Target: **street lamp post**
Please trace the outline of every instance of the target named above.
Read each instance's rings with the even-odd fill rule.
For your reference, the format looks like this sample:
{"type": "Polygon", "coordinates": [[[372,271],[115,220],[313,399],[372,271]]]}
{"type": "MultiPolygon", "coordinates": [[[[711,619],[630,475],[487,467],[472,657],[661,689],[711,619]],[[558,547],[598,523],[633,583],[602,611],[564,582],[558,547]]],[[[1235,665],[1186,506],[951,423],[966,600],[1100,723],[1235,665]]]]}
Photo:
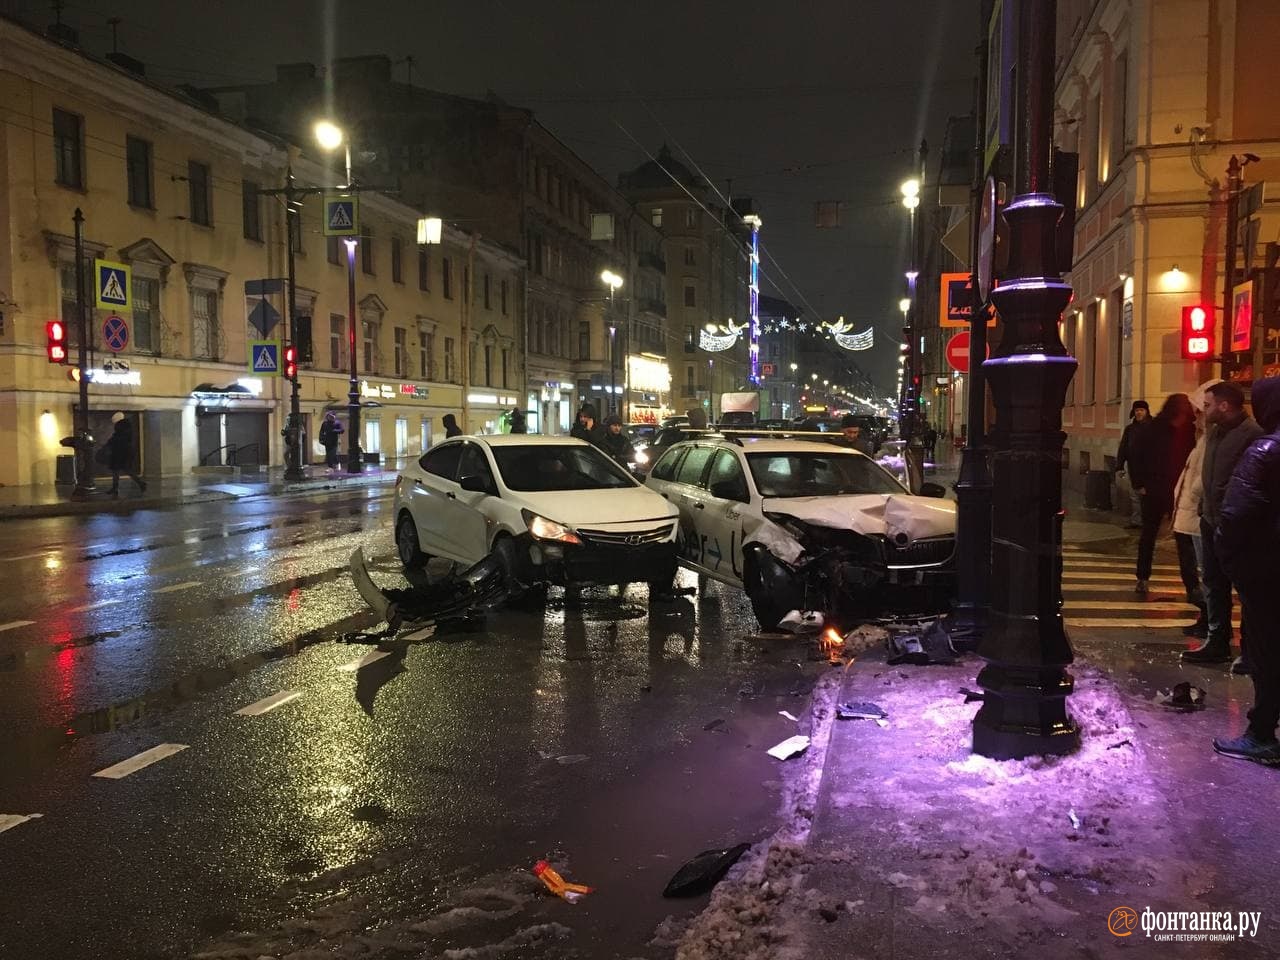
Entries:
{"type": "Polygon", "coordinates": [[[923,448],[919,418],[919,390],[920,370],[918,344],[919,317],[916,285],[921,257],[920,249],[924,231],[918,228],[916,211],[920,204],[920,195],[928,146],[922,141],[919,150],[919,179],[912,178],[901,185],[904,206],[910,211],[910,261],[907,273],[908,295],[904,300],[904,336],[907,346],[904,391],[905,403],[900,418],[900,437],[905,441],[904,456],[908,485],[912,492],[918,492],[923,482],[923,448]]]}
{"type": "MultiPolygon", "coordinates": [[[[285,208],[287,244],[287,275],[286,340],[296,349],[297,322],[295,289],[296,285],[296,267],[295,218],[300,216],[301,198],[295,193],[295,181],[291,162],[286,168],[285,199],[285,208]]],[[[286,481],[300,481],[306,478],[302,466],[300,388],[298,371],[295,366],[293,375],[288,378],[290,392],[289,411],[283,433],[286,445],[286,467],[284,477],[286,481]]]]}
{"type": "Polygon", "coordinates": [[[995,356],[983,364],[995,399],[996,417],[993,432],[992,600],[988,627],[977,648],[986,663],[976,680],[986,693],[973,722],[973,750],[997,760],[1073,752],[1079,746],[1080,730],[1065,708],[1074,681],[1065,668],[1074,660],[1061,613],[1062,447],[1061,413],[1067,387],[1078,365],[1061,343],[1057,325],[1073,291],[1059,273],[1056,230],[1063,208],[1053,196],[1053,119],[1056,0],[1020,0],[1018,13],[1016,197],[1004,213],[1010,229],[1009,278],[990,294],[1006,330],[995,356]]]}
{"type": "Polygon", "coordinates": [[[84,219],[81,209],[76,207],[73,218],[74,228],[77,314],[76,325],[78,339],[77,362],[79,402],[75,410],[73,430],[76,483],[70,498],[76,501],[87,500],[96,488],[93,474],[92,439],[89,433],[88,350],[88,322],[84,270],[83,225],[84,219]]]}
{"type": "Polygon", "coordinates": [[[362,472],[363,466],[359,437],[361,414],[357,361],[355,266],[357,242],[355,238],[346,238],[348,277],[348,335],[350,355],[350,374],[348,398],[348,454],[347,473],[358,474],[362,472]]]}
{"type": "Polygon", "coordinates": [[[608,269],[604,269],[599,277],[609,287],[609,318],[608,322],[609,340],[610,389],[609,394],[609,413],[617,413],[616,368],[616,316],[614,310],[614,301],[616,289],[622,286],[624,278],[608,269]]]}

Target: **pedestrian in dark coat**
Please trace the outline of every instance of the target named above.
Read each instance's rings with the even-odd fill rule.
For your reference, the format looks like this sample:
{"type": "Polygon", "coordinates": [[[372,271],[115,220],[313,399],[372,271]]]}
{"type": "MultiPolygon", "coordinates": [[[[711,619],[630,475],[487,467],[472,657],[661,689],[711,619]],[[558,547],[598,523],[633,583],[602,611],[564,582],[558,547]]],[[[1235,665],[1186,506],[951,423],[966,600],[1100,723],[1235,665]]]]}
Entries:
{"type": "MultiPolygon", "coordinates": [[[[1183,662],[1204,663],[1225,663],[1231,661],[1232,619],[1232,582],[1217,551],[1214,537],[1227,487],[1240,457],[1264,431],[1243,409],[1244,396],[1240,386],[1230,382],[1220,382],[1206,389],[1204,402],[1207,435],[1202,472],[1203,489],[1200,509],[1203,558],[1203,577],[1209,626],[1207,640],[1200,647],[1182,652],[1183,662]]],[[[1247,633],[1251,626],[1242,625],[1241,638],[1242,656],[1233,669],[1243,673],[1247,668],[1247,633]]]]}
{"type": "MultiPolygon", "coordinates": [[[[1131,444],[1137,441],[1141,446],[1141,435],[1149,429],[1152,423],[1148,403],[1144,400],[1135,400],[1131,405],[1129,420],[1122,434],[1117,451],[1114,470],[1116,475],[1123,474],[1132,456],[1131,444]]],[[[1131,508],[1130,525],[1136,527],[1141,526],[1141,497],[1137,492],[1138,485],[1130,474],[1130,492],[1131,508]]]]}
{"type": "Polygon", "coordinates": [[[111,496],[118,497],[120,476],[123,472],[134,481],[140,491],[145,491],[147,483],[132,471],[136,452],[132,424],[121,411],[112,415],[111,421],[114,427],[113,432],[106,445],[107,457],[107,465],[112,475],[112,485],[109,492],[111,496]]]}
{"type": "Polygon", "coordinates": [[[512,409],[510,417],[510,433],[515,434],[527,434],[527,424],[524,412],[518,409],[512,409]]]}
{"type": "Polygon", "coordinates": [[[603,448],[604,430],[599,422],[597,411],[594,405],[590,403],[583,403],[579,410],[577,421],[571,429],[570,435],[575,438],[584,440],[597,446],[603,448]]]}
{"type": "Polygon", "coordinates": [[[614,415],[606,419],[606,430],[602,439],[602,448],[615,460],[626,468],[635,461],[635,450],[631,440],[622,430],[623,425],[620,417],[614,415]]]}
{"type": "Polygon", "coordinates": [[[861,435],[861,423],[855,415],[847,414],[842,418],[841,425],[842,439],[838,445],[850,448],[869,456],[874,455],[874,447],[871,440],[861,435]]]}
{"type": "Polygon", "coordinates": [[[326,466],[331,469],[338,467],[338,446],[344,429],[333,412],[327,412],[324,417],[319,433],[319,440],[325,451],[326,466]]]}
{"type": "Polygon", "coordinates": [[[451,414],[445,414],[442,418],[442,422],[445,429],[446,439],[462,435],[463,431],[458,426],[455,415],[451,414]]]}
{"type": "Polygon", "coordinates": [[[1280,765],[1280,747],[1275,734],[1280,720],[1280,598],[1275,573],[1280,550],[1280,376],[1255,381],[1252,392],[1254,411],[1265,435],[1253,441],[1236,466],[1221,505],[1215,535],[1215,552],[1241,597],[1244,621],[1249,629],[1247,652],[1255,696],[1246,732],[1238,738],[1213,740],[1214,749],[1225,755],[1271,765],[1280,765]]]}
{"type": "Polygon", "coordinates": [[[1142,470],[1133,474],[1135,482],[1141,482],[1138,492],[1142,495],[1142,530],[1138,546],[1136,593],[1147,594],[1156,538],[1163,519],[1173,512],[1175,485],[1195,444],[1194,410],[1186,393],[1177,393],[1169,396],[1149,429],[1143,435],[1142,470]]]}
{"type": "Polygon", "coordinates": [[[697,430],[706,430],[708,426],[708,418],[706,412],[700,405],[689,409],[686,412],[689,422],[689,428],[697,430]]]}

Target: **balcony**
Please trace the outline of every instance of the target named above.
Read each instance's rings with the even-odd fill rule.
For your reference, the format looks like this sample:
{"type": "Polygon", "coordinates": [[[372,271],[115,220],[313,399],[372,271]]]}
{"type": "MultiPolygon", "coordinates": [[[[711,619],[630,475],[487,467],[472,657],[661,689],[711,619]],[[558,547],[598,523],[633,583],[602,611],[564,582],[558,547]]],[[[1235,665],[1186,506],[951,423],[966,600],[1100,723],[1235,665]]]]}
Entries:
{"type": "Polygon", "coordinates": [[[652,313],[665,319],[667,316],[667,307],[665,301],[654,298],[639,298],[638,305],[641,311],[652,313]]]}
{"type": "Polygon", "coordinates": [[[660,253],[646,251],[639,254],[639,264],[643,267],[647,267],[665,274],[666,270],[666,261],[660,253]]]}

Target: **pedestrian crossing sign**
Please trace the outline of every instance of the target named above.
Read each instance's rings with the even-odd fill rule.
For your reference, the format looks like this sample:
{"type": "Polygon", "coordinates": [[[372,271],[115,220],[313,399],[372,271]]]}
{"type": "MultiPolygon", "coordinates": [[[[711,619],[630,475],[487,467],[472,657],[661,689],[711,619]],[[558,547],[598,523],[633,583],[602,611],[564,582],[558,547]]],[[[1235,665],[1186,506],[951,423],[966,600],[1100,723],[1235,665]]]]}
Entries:
{"type": "Polygon", "coordinates": [[[326,196],[324,206],[324,227],[323,232],[325,236],[359,236],[359,226],[358,198],[353,196],[326,196]]]}
{"type": "Polygon", "coordinates": [[[276,374],[280,372],[280,341],[276,340],[269,341],[251,341],[249,353],[249,371],[254,374],[276,374]]]}
{"type": "Polygon", "coordinates": [[[129,266],[121,263],[94,259],[95,297],[97,309],[113,311],[131,311],[131,271],[129,266]]]}

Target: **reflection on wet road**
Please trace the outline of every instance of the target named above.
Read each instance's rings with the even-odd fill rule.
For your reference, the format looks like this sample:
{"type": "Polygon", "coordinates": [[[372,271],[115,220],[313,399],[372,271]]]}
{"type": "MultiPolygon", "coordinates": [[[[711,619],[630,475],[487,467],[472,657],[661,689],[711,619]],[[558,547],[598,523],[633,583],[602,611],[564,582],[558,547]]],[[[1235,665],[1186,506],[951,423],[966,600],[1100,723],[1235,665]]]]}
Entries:
{"type": "Polygon", "coordinates": [[[767,832],[777,803],[776,769],[762,751],[794,730],[778,708],[797,713],[821,666],[804,642],[759,638],[742,597],[711,584],[692,597],[650,605],[645,587],[552,593],[545,609],[504,609],[482,620],[442,625],[381,646],[339,642],[377,626],[346,578],[345,559],[361,545],[380,583],[404,583],[391,559],[390,498],[373,490],[290,500],[212,504],[175,511],[6,523],[0,531],[0,573],[12,587],[0,596],[0,882],[0,955],[98,959],[108,941],[114,958],[181,957],[250,930],[241,941],[271,955],[315,943],[315,931],[288,922],[337,896],[361,898],[361,924],[402,921],[494,871],[525,870],[542,855],[572,856],[612,891],[564,947],[596,956],[600,936],[626,942],[626,956],[640,956],[658,914],[624,907],[657,880],[658,860],[767,832]]]}

